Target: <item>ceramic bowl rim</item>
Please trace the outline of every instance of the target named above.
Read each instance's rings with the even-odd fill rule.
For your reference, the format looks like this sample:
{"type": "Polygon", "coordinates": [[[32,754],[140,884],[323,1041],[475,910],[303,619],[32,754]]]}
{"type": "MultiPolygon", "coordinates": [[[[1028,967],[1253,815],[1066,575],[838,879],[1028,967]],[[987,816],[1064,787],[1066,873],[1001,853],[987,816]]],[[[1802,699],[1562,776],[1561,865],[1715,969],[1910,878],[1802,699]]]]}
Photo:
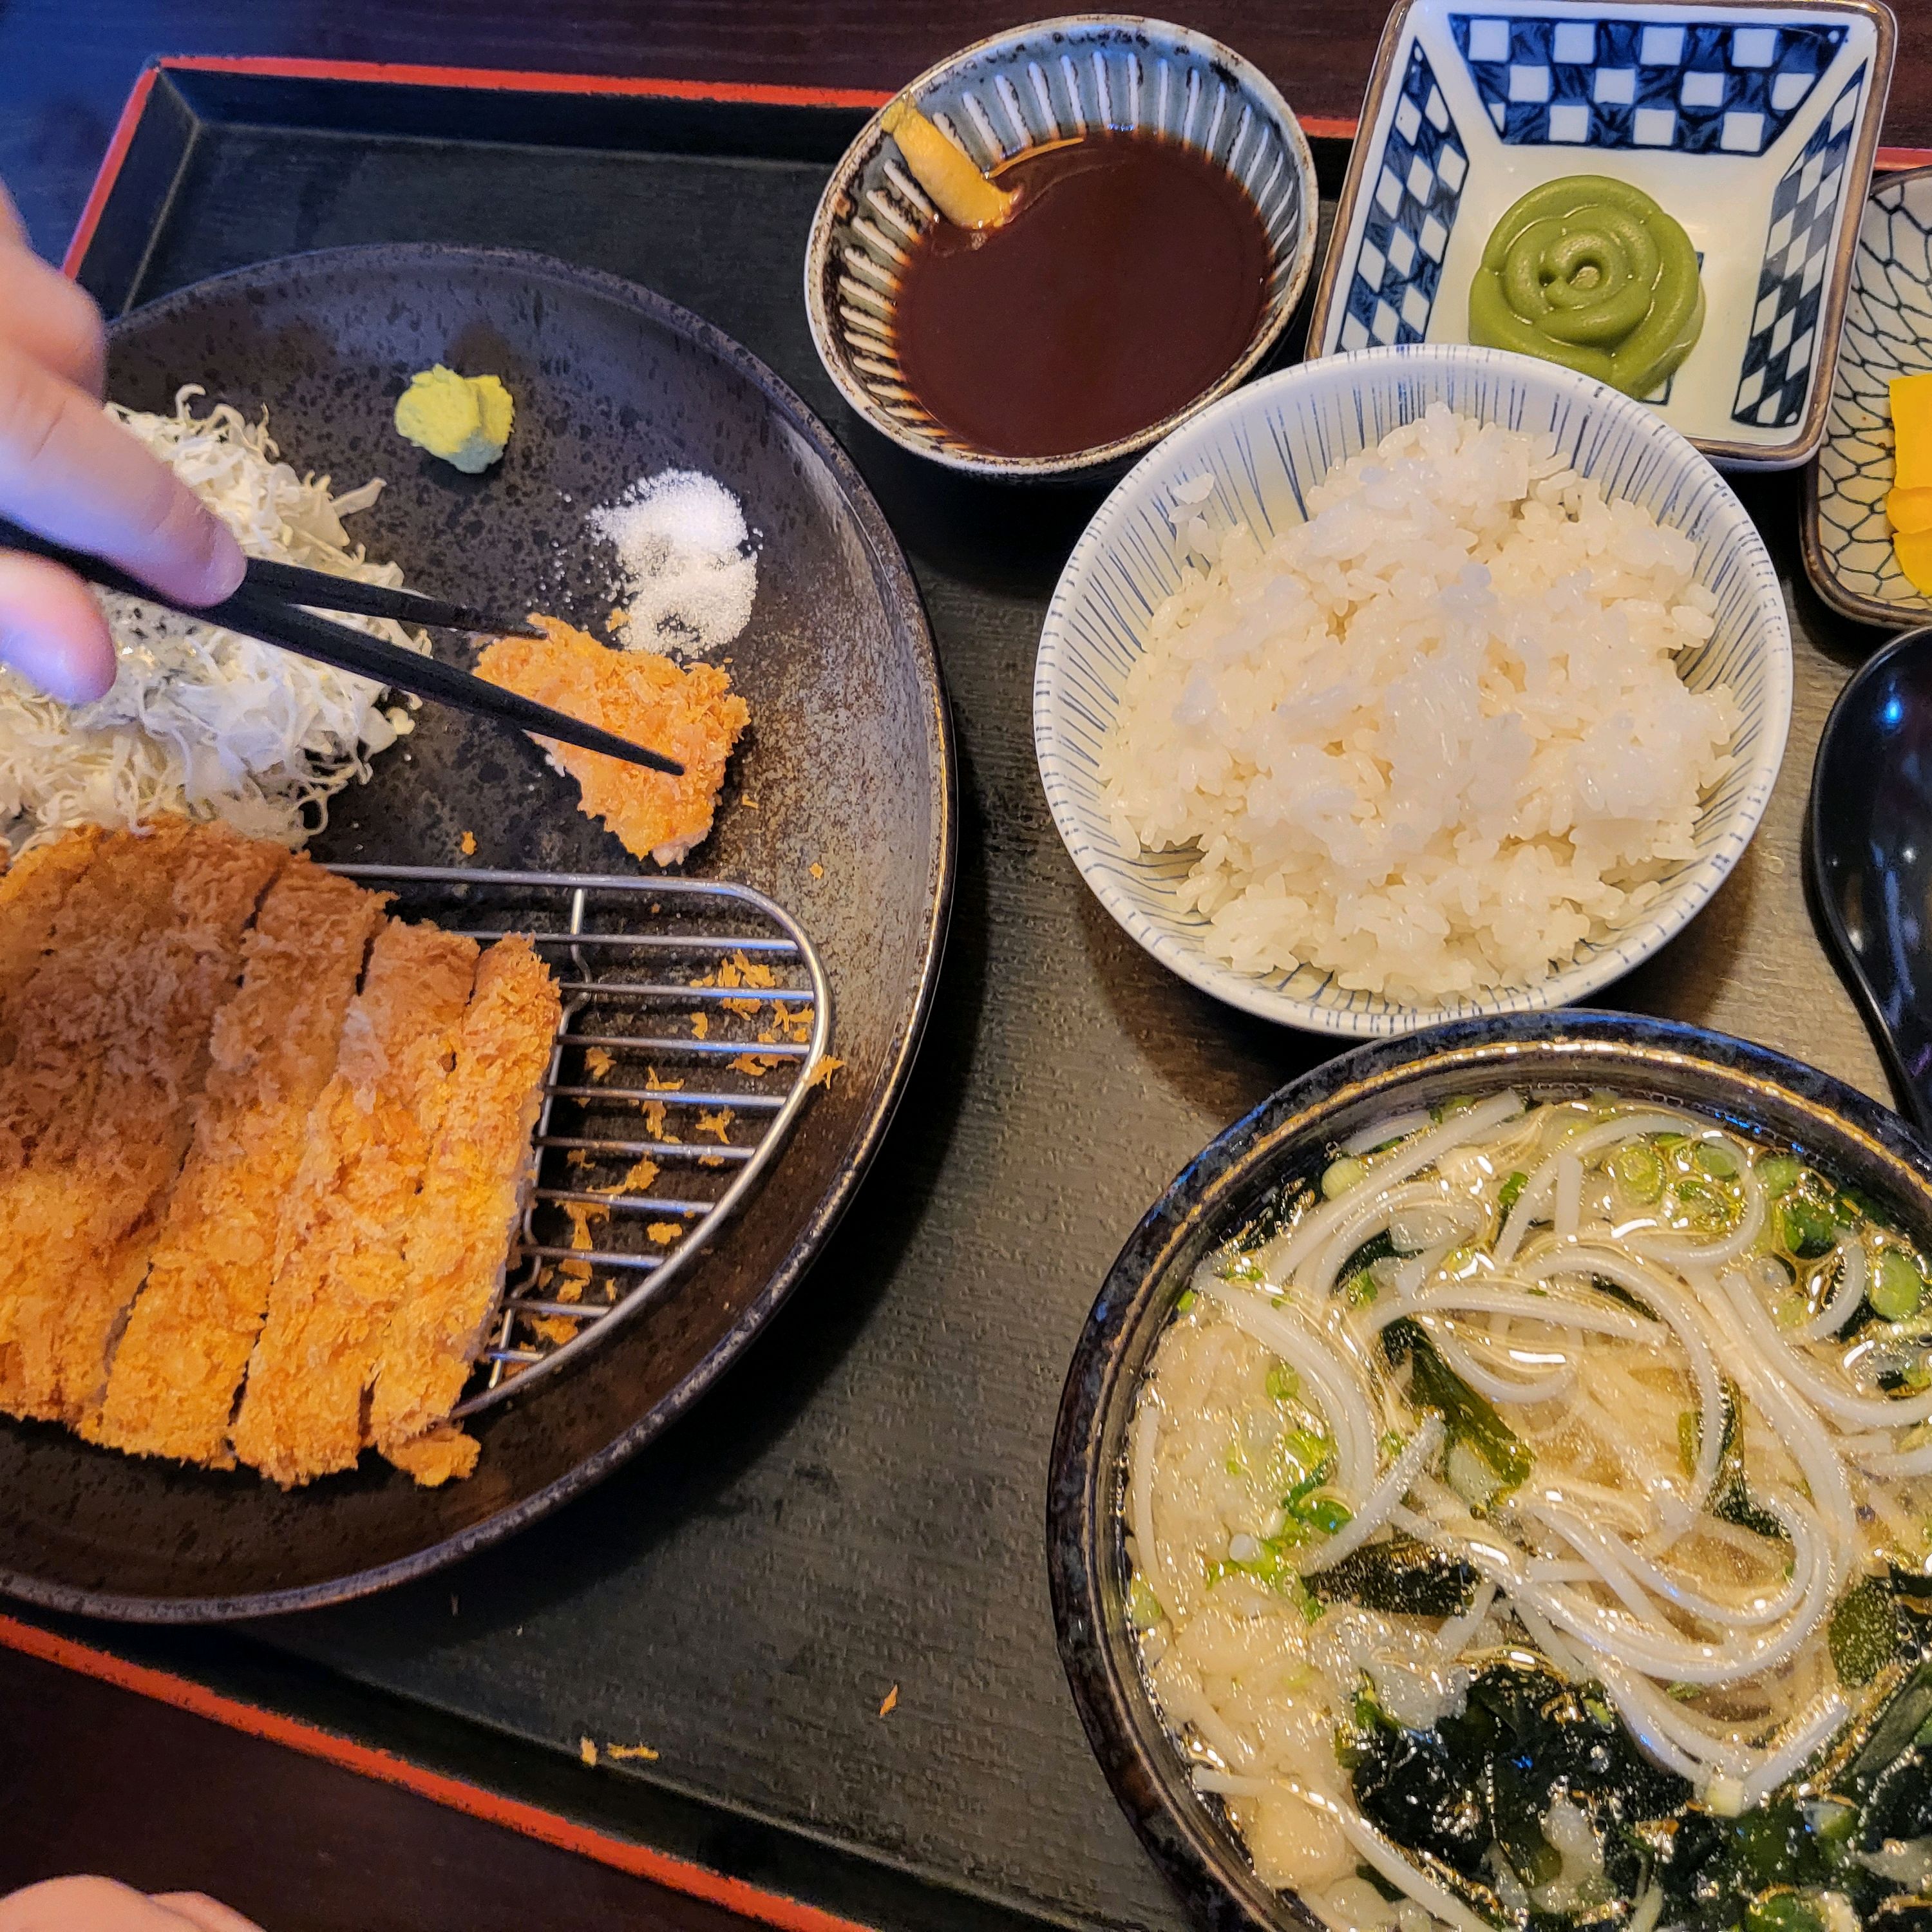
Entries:
{"type": "Polygon", "coordinates": [[[1042,626],[1034,670],[1034,716],[1036,760],[1057,830],[1087,885],[1124,929],[1158,961],[1202,992],[1256,1016],[1316,1033],[1364,1040],[1470,1018],[1548,1010],[1595,994],[1652,956],[1702,910],[1748,848],[1766,812],[1787,748],[1795,670],[1787,610],[1764,540],[1726,480],[1682,434],[1621,392],[1560,365],[1469,345],[1424,344],[1350,352],[1275,372],[1211,405],[1142,458],[1116,485],[1086,527],[1060,573],[1042,626]],[[1766,702],[1749,783],[1730,815],[1735,848],[1714,851],[1685,870],[1626,940],[1615,933],[1600,949],[1533,986],[1490,995],[1474,1010],[1397,1006],[1372,1010],[1327,1009],[1210,958],[1198,943],[1184,942],[1161,929],[1100,862],[1083,829],[1073,822],[1053,708],[1073,641],[1067,632],[1070,611],[1111,544],[1130,506],[1143,499],[1197,446],[1182,439],[1204,440],[1264,400],[1300,383],[1334,381],[1346,366],[1400,362],[1445,365],[1486,362],[1538,370],[1586,406],[1624,418],[1671,453],[1679,465],[1707,466],[1736,514],[1730,542],[1754,546],[1766,702]]]}
{"type": "Polygon", "coordinates": [[[872,428],[911,454],[963,473],[995,480],[1042,481],[1094,476],[1146,450],[1236,388],[1274,349],[1300,306],[1312,274],[1320,202],[1314,160],[1302,124],[1274,82],[1258,65],[1207,32],[1145,14],[1086,12],[1048,16],[985,37],[934,62],[877,109],[838,160],[814,209],[804,258],[804,292],[810,333],[818,358],[845,402],[872,428]],[[1275,115],[1297,174],[1303,215],[1295,254],[1279,292],[1270,298],[1263,322],[1236,361],[1216,382],[1182,407],[1143,430],[1068,454],[1023,457],[938,446],[907,431],[851,376],[824,298],[824,280],[838,203],[883,138],[882,118],[891,101],[904,96],[915,100],[988,54],[1048,32],[1095,28],[1116,29],[1176,45],[1224,68],[1275,115]]]}
{"type": "MultiPolygon", "coordinates": [[[[1848,219],[1839,239],[1820,315],[1820,359],[1814,366],[1807,412],[1794,435],[1783,444],[1754,444],[1685,436],[1706,458],[1745,472],[1772,472],[1813,464],[1826,438],[1831,398],[1856,259],[1859,221],[1848,219]]],[[[1366,164],[1362,131],[1378,121],[1410,16],[1426,0],[1395,0],[1378,44],[1322,266],[1310,304],[1308,337],[1310,361],[1333,359],[1319,350],[1341,283],[1341,254],[1364,188],[1366,164]]],[[[1861,104],[1852,165],[1859,170],[1868,199],[1897,58],[1898,17],[1886,0],[1672,0],[1672,4],[1705,8],[1718,16],[1744,4],[1770,12],[1836,10],[1870,19],[1878,40],[1874,57],[1874,85],[1861,104]]]]}
{"type": "Polygon", "coordinates": [[[1190,1267],[1216,1232],[1350,1108],[1400,1106],[1404,1091],[1426,1082],[1560,1087],[1606,1084],[1684,1094],[1708,1112],[1732,1107],[1747,1117],[1809,1125],[1838,1161],[1888,1178],[1881,1187],[1916,1201],[1932,1222],[1932,1150],[1896,1112],[1832,1076],[1765,1046],[1678,1022],[1594,1010],[1462,1021],[1356,1047],[1301,1074],[1226,1129],[1182,1168],[1140,1221],[1106,1274],[1072,1354],[1056,1420],[1048,1472],[1045,1534],[1057,1646],[1082,1725],[1116,1800],[1162,1874],[1216,1932],[1323,1931],[1299,1895],[1262,1886],[1232,1836],[1197,1798],[1174,1789],[1184,1762],[1144,1692],[1120,1628],[1106,1615],[1106,1581],[1118,1568],[1112,1504],[1119,1479],[1116,1442],[1152,1340],[1168,1315],[1176,1270],[1190,1267]]]}
{"type": "MultiPolygon", "coordinates": [[[[1916,605],[1894,605],[1849,589],[1839,576],[1825,547],[1822,525],[1822,456],[1832,439],[1828,397],[1826,426],[1814,458],[1806,465],[1800,520],[1800,548],[1808,578],[1822,601],[1834,610],[1856,621],[1899,632],[1932,625],[1932,597],[1916,605]]],[[[1932,177],[1932,164],[1873,175],[1861,208],[1860,222],[1879,189],[1932,177]]],[[[1835,396],[1838,364],[1834,362],[1832,394],[1835,396]]],[[[1855,252],[1852,283],[1858,277],[1855,252]]],[[[1842,326],[1838,360],[1842,361],[1842,326]]],[[[1848,284],[1846,308],[1848,315],[1850,286],[1848,284]]]]}

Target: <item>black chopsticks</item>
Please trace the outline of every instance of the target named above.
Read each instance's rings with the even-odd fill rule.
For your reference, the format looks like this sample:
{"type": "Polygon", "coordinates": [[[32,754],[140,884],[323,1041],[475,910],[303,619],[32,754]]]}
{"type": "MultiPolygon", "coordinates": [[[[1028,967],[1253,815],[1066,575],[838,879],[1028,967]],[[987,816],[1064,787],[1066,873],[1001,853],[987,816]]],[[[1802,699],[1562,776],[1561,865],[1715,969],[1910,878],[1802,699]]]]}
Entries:
{"type": "Polygon", "coordinates": [[[221,603],[200,608],[175,603],[103,560],[68,549],[0,518],[0,546],[46,557],[104,589],[133,595],[222,628],[241,632],[331,667],[530,733],[680,777],[685,768],[678,762],[446,664],[316,614],[316,608],[392,618],[405,623],[495,634],[535,635],[526,623],[506,624],[466,607],[263,560],[250,560],[242,587],[221,603]]]}
{"type": "Polygon", "coordinates": [[[455,629],[481,634],[534,636],[542,635],[525,620],[505,620],[467,606],[445,602],[411,590],[371,584],[265,559],[251,558],[248,563],[244,586],[277,594],[280,602],[330,611],[390,618],[406,625],[455,629]]]}

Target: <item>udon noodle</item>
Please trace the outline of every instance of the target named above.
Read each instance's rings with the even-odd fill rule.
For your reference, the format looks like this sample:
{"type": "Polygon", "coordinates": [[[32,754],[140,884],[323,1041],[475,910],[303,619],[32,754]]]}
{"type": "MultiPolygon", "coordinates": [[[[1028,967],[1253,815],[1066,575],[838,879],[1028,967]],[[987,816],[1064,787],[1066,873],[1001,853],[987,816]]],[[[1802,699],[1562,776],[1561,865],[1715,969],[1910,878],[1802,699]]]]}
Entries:
{"type": "Polygon", "coordinates": [[[1265,1882],[1294,1889],[1333,1927],[1615,1924],[1790,1932],[1932,1927],[1932,1298],[1926,1253],[1890,1212],[1769,1142],[1676,1107],[1606,1096],[1537,1102],[1507,1092],[1385,1119],[1336,1150],[1322,1174],[1204,1262],[1157,1346],[1130,1424],[1126,1507],[1132,1622],[1148,1684],[1206,1797],[1224,1806],[1265,1882]]]}

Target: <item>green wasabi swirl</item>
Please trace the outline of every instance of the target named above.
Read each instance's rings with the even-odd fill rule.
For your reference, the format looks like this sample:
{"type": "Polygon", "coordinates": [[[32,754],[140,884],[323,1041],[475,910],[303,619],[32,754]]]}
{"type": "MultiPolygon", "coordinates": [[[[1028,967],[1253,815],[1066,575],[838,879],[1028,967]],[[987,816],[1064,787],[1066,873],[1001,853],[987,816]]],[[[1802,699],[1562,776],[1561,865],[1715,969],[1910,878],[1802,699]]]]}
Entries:
{"type": "Polygon", "coordinates": [[[1640,189],[1604,176],[1580,175],[1552,181],[1526,194],[1504,214],[1490,238],[1470,293],[1470,338],[1473,343],[1548,359],[1597,378],[1635,398],[1651,395],[1676,371],[1700,338],[1706,305],[1696,254],[1683,227],[1640,189]]]}

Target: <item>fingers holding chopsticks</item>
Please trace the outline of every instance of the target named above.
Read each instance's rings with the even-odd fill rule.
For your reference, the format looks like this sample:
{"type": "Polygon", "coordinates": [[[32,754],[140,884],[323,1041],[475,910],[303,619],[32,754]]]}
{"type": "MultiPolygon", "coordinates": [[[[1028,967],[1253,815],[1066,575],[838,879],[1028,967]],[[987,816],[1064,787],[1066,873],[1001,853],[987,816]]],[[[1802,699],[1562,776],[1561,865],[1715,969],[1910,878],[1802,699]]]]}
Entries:
{"type": "Polygon", "coordinates": [[[17,552],[0,550],[0,660],[49,695],[72,704],[87,702],[103,694],[114,681],[116,656],[107,625],[94,595],[80,580],[55,562],[17,552]]]}
{"type": "MultiPolygon", "coordinates": [[[[239,584],[245,561],[232,536],[191,493],[99,406],[105,344],[99,316],[89,298],[32,253],[10,205],[0,193],[0,514],[59,543],[107,559],[172,599],[197,606],[218,602],[239,584]]],[[[100,695],[113,680],[112,646],[91,594],[74,578],[44,560],[0,553],[0,658],[52,694],[76,702],[100,695]]]]}

